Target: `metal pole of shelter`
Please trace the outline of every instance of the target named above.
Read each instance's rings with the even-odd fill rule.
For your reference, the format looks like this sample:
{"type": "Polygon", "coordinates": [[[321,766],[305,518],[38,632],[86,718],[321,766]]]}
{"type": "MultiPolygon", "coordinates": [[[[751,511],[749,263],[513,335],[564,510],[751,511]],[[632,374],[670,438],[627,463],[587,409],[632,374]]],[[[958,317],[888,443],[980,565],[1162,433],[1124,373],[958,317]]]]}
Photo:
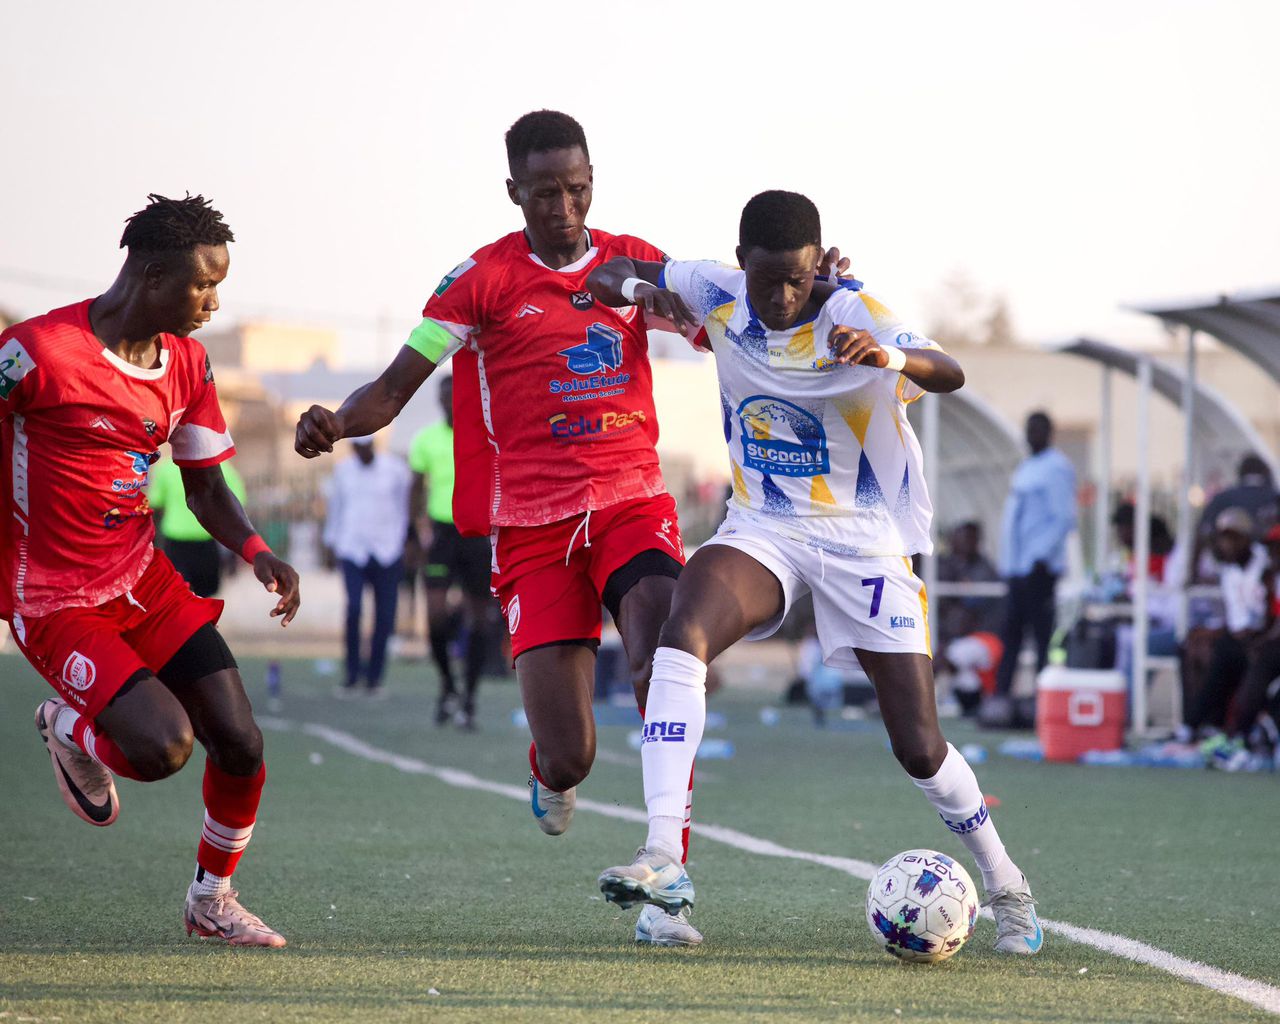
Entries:
{"type": "Polygon", "coordinates": [[[1189,623],[1189,587],[1194,579],[1195,567],[1192,563],[1195,544],[1195,525],[1192,520],[1191,492],[1198,478],[1195,462],[1195,435],[1194,422],[1197,367],[1196,331],[1189,328],[1186,341],[1186,370],[1183,382],[1182,409],[1184,420],[1184,452],[1182,482],[1179,498],[1177,532],[1177,543],[1182,563],[1182,578],[1174,582],[1178,587],[1177,617],[1175,629],[1179,641],[1185,639],[1189,623]]]}
{"type": "Polygon", "coordinates": [[[1148,571],[1150,556],[1150,510],[1151,506],[1149,409],[1152,386],[1152,365],[1149,357],[1143,356],[1138,361],[1137,431],[1137,491],[1135,505],[1135,539],[1133,585],[1132,729],[1139,735],[1146,734],[1148,727],[1147,689],[1148,637],[1148,571]]]}
{"type": "Polygon", "coordinates": [[[1111,479],[1112,437],[1112,369],[1104,364],[1101,374],[1099,428],[1097,446],[1096,492],[1095,497],[1094,577],[1100,579],[1107,570],[1109,557],[1109,506],[1111,479]]]}
{"type": "MultiPolygon", "coordinates": [[[[923,404],[921,411],[923,432],[924,466],[926,485],[935,509],[940,507],[940,496],[938,492],[940,477],[940,411],[939,407],[940,395],[926,394],[920,400],[923,404]]],[[[937,576],[937,554],[925,557],[923,569],[926,595],[936,594],[937,576]]],[[[935,515],[934,524],[938,521],[935,515]]]]}

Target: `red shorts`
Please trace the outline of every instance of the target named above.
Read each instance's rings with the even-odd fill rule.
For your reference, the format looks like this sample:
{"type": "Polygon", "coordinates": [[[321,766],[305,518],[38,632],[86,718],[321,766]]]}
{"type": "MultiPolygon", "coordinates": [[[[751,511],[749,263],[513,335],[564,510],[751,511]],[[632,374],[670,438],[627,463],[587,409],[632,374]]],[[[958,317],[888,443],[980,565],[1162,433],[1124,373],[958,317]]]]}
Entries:
{"type": "Polygon", "coordinates": [[[494,564],[490,585],[499,598],[512,640],[512,658],[533,647],[564,640],[598,640],[601,634],[601,599],[610,576],[637,555],[653,549],[667,554],[683,565],[685,559],[674,498],[665,494],[632,500],[553,523],[527,527],[498,526],[493,534],[494,564]]]}
{"type": "Polygon", "coordinates": [[[70,608],[33,619],[15,615],[9,627],[22,653],[70,706],[93,719],[108,705],[124,683],[140,671],[158,672],[200,628],[219,619],[223,601],[196,597],[165,555],[155,549],[151,563],[131,591],[96,607],[70,608]]]}

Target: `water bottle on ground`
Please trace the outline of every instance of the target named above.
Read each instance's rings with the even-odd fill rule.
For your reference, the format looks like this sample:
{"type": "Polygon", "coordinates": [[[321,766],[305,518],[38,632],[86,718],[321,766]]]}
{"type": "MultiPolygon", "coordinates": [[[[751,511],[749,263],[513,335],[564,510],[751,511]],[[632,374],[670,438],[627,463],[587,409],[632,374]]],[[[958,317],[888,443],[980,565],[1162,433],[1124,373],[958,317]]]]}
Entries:
{"type": "Polygon", "coordinates": [[[273,713],[277,713],[282,710],[282,692],[281,667],[279,661],[272,661],[267,664],[265,683],[266,681],[267,702],[268,710],[273,713]]]}

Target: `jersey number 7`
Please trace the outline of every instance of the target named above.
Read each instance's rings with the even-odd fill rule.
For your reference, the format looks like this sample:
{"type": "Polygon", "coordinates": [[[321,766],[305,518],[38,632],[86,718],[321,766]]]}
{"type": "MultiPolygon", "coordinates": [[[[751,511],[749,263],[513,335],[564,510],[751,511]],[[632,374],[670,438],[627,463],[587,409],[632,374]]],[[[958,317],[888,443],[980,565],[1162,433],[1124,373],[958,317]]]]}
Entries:
{"type": "Polygon", "coordinates": [[[874,619],[879,613],[885,581],[885,576],[863,579],[861,582],[864,587],[872,587],[873,589],[870,606],[869,617],[874,619]]]}

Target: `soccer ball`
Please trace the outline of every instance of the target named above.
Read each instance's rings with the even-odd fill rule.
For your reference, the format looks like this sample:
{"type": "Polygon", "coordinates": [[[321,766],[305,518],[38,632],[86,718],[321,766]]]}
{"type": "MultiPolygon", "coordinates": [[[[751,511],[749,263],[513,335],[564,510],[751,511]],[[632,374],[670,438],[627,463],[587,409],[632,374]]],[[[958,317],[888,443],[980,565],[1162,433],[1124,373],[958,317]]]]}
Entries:
{"type": "Polygon", "coordinates": [[[965,869],[951,858],[936,851],[916,849],[898,854],[886,862],[871,880],[866,899],[866,917],[872,935],[886,952],[902,960],[917,963],[936,963],[952,957],[973,933],[979,907],[975,886],[965,869]]]}

